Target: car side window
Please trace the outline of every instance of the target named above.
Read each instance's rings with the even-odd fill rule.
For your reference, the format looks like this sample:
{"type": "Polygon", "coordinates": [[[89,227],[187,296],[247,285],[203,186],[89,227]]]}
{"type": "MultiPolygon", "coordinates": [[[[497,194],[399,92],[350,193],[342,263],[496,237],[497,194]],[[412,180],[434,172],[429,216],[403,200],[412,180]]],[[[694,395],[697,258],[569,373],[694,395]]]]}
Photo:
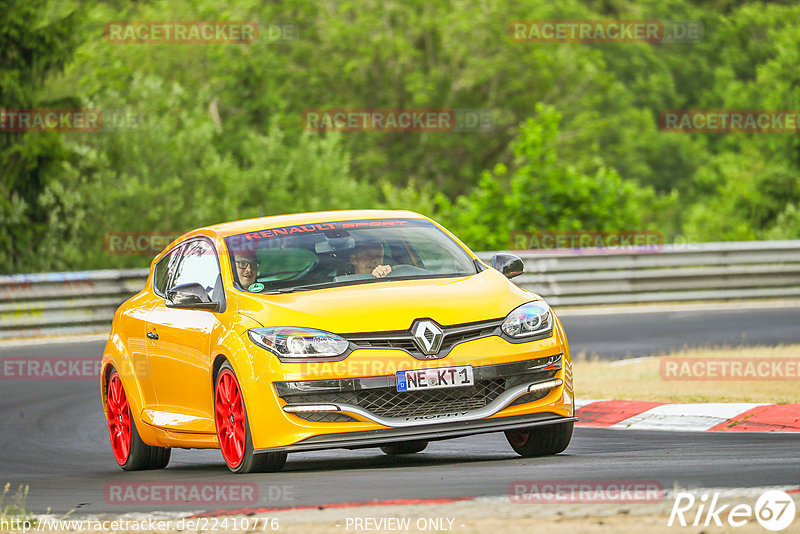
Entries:
{"type": "Polygon", "coordinates": [[[181,245],[176,247],[159,261],[155,268],[154,275],[154,289],[155,293],[161,296],[165,296],[169,280],[173,278],[180,258],[180,252],[184,246],[181,245]]]}
{"type": "Polygon", "coordinates": [[[198,283],[208,290],[210,295],[220,276],[220,269],[215,249],[211,243],[203,239],[199,239],[188,242],[184,249],[177,267],[175,276],[171,284],[172,287],[188,283],[198,283]]]}

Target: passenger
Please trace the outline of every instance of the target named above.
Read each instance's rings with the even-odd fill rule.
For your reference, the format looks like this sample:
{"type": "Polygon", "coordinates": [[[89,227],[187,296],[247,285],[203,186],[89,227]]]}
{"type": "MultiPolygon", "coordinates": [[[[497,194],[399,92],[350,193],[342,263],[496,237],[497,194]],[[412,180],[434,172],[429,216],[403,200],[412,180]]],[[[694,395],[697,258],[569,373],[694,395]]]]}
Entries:
{"type": "Polygon", "coordinates": [[[259,265],[256,255],[253,251],[246,250],[238,253],[235,256],[236,273],[238,278],[239,284],[246,289],[256,282],[259,265]]]}
{"type": "Polygon", "coordinates": [[[354,274],[371,274],[378,279],[387,276],[392,270],[391,265],[382,265],[384,258],[383,248],[381,244],[377,242],[368,243],[360,245],[354,249],[349,258],[350,264],[352,265],[354,274]]]}

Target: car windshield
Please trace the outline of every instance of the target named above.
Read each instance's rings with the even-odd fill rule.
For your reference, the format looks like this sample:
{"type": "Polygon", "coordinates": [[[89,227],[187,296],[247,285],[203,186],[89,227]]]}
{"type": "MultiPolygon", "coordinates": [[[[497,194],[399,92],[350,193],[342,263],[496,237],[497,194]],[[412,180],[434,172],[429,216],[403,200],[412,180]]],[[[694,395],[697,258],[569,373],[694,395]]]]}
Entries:
{"type": "Polygon", "coordinates": [[[229,252],[235,282],[238,288],[255,293],[286,292],[344,285],[370,283],[393,280],[465,276],[477,273],[477,266],[463,248],[431,222],[423,219],[381,219],[377,220],[339,221],[272,228],[231,236],[225,239],[229,252]]]}

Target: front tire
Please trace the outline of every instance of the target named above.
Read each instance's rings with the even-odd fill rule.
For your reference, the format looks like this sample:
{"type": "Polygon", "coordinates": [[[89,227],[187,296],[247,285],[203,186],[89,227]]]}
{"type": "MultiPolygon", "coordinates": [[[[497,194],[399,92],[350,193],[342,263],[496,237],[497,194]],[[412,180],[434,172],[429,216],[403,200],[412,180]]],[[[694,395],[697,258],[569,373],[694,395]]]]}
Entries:
{"type": "Polygon", "coordinates": [[[107,387],[107,418],[112,451],[117,462],[123,470],[128,471],[161,469],[166,467],[170,459],[171,449],[167,448],[148,445],[141,440],[131,414],[129,403],[120,378],[116,370],[112,368],[107,387]]]}
{"type": "Polygon", "coordinates": [[[249,473],[281,470],[285,464],[287,457],[286,453],[275,452],[255,454],[245,405],[239,382],[231,365],[227,361],[222,364],[215,380],[214,397],[215,423],[220,450],[228,468],[235,473],[249,473]]]}
{"type": "Polygon", "coordinates": [[[507,440],[516,453],[523,457],[533,457],[554,455],[564,451],[570,443],[573,432],[574,422],[569,422],[551,425],[534,427],[526,429],[507,431],[505,433],[507,440]]]}
{"type": "Polygon", "coordinates": [[[385,445],[380,447],[383,452],[388,455],[413,454],[423,451],[427,447],[428,443],[427,441],[409,441],[407,442],[402,442],[385,445]]]}

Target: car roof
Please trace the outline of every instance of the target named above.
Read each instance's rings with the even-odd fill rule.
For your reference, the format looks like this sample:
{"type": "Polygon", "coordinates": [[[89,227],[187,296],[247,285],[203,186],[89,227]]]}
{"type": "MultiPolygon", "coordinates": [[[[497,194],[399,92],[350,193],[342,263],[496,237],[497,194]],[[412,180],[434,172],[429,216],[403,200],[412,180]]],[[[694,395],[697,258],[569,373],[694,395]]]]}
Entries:
{"type": "Polygon", "coordinates": [[[342,210],[336,211],[313,212],[271,216],[235,221],[205,227],[223,237],[277,227],[337,221],[342,220],[355,220],[401,218],[426,219],[423,215],[407,210],[342,210]]]}

